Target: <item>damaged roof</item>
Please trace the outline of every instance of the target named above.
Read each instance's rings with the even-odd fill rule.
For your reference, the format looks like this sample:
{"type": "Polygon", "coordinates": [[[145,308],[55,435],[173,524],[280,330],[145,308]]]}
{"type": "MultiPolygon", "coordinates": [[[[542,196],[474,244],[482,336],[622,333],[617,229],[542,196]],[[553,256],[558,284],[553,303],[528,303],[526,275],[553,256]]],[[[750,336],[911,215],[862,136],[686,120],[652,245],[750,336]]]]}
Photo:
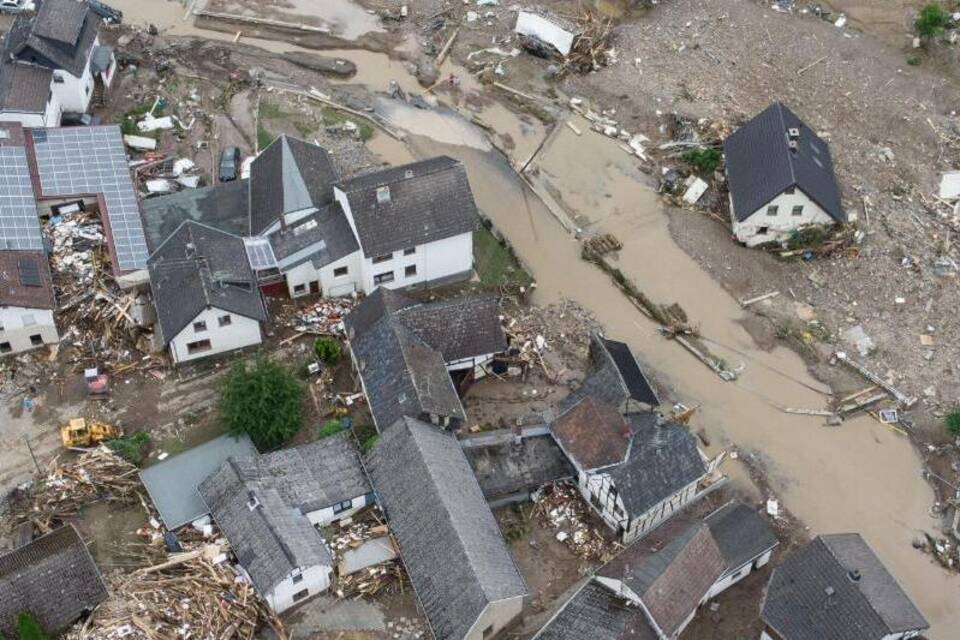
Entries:
{"type": "Polygon", "coordinates": [[[359,247],[348,221],[339,203],[334,202],[320,208],[314,213],[288,227],[272,233],[268,236],[272,249],[281,269],[289,270],[309,260],[317,270],[357,251],[359,247]]]}
{"type": "Polygon", "coordinates": [[[371,258],[470,232],[476,228],[478,219],[477,210],[464,167],[460,162],[445,155],[410,164],[380,170],[347,180],[338,186],[346,196],[364,255],[371,258]]]}
{"type": "Polygon", "coordinates": [[[724,149],[727,176],[735,216],[740,221],[744,221],[790,187],[797,187],[837,222],[846,221],[829,146],[793,112],[780,102],[775,102],[724,140],[724,149]],[[797,128],[799,135],[795,147],[791,149],[789,132],[797,128]]]}
{"type": "Polygon", "coordinates": [[[618,408],[628,399],[654,407],[660,404],[657,394],[629,346],[622,342],[606,339],[598,333],[591,334],[590,351],[591,369],[581,385],[560,402],[559,407],[561,411],[566,411],[586,397],[591,396],[618,408]]]}
{"type": "Polygon", "coordinates": [[[34,540],[0,557],[0,633],[13,638],[17,632],[17,618],[24,610],[32,613],[46,632],[53,634],[64,630],[86,612],[90,611],[107,598],[108,593],[99,570],[86,546],[73,525],[66,525],[34,540]]]}
{"type": "Polygon", "coordinates": [[[789,557],[773,571],[762,608],[762,620],[786,640],[874,640],[896,634],[929,628],[928,622],[859,534],[833,534],[819,536],[789,557]]]}
{"type": "Polygon", "coordinates": [[[26,12],[19,14],[6,37],[3,55],[4,60],[15,58],[29,64],[35,64],[52,69],[62,69],[79,78],[83,76],[91,48],[98,34],[100,19],[89,7],[88,3],[72,0],[43,0],[35,13],[26,12]]]}
{"type": "Polygon", "coordinates": [[[709,590],[726,571],[726,563],[707,526],[702,523],[687,525],[677,535],[675,531],[680,527],[668,524],[655,532],[663,538],[642,540],[632,545],[598,571],[598,575],[622,581],[641,599],[649,615],[666,636],[673,637],[690,615],[699,605],[709,590]],[[667,542],[665,546],[659,546],[663,541],[667,542]]]}
{"type": "Polygon", "coordinates": [[[574,478],[576,472],[564,453],[545,429],[536,435],[524,435],[518,444],[512,430],[466,434],[460,438],[460,443],[487,500],[491,502],[521,492],[531,492],[558,480],[574,478]]]}
{"type": "Polygon", "coordinates": [[[186,221],[194,221],[224,232],[238,236],[246,235],[248,225],[248,181],[244,179],[193,189],[187,189],[168,195],[144,199],[141,204],[141,211],[147,243],[150,250],[154,251],[186,221]]]}
{"type": "Polygon", "coordinates": [[[180,225],[177,231],[161,244],[148,260],[151,285],[159,323],[164,341],[168,343],[201,312],[208,308],[217,308],[260,321],[266,320],[266,312],[254,272],[250,266],[242,238],[196,222],[186,221],[180,225]]]}
{"type": "Polygon", "coordinates": [[[589,471],[623,463],[630,448],[631,430],[623,416],[609,404],[587,397],[572,407],[555,420],[551,427],[554,436],[562,448],[582,470],[589,471]]]}
{"type": "Polygon", "coordinates": [[[328,153],[324,148],[284,134],[277,138],[255,158],[251,165],[250,181],[249,234],[259,235],[284,214],[313,207],[320,208],[333,202],[333,185],[339,178],[339,174],[328,153]]]}
{"type": "Polygon", "coordinates": [[[659,636],[650,626],[641,609],[609,588],[591,578],[575,593],[531,640],[658,640],[659,636]]]}
{"type": "Polygon", "coordinates": [[[333,558],[324,540],[306,516],[286,502],[277,489],[246,480],[244,466],[231,457],[213,474],[200,484],[199,491],[212,517],[228,540],[237,559],[247,572],[259,593],[267,594],[295,570],[318,566],[332,567],[333,558]]]}
{"type": "Polygon", "coordinates": [[[654,414],[632,414],[627,417],[633,433],[626,461],[609,471],[628,513],[633,517],[643,514],[666,498],[706,475],[707,471],[694,436],[686,427],[669,422],[661,423],[659,417],[654,414]]]}
{"type": "Polygon", "coordinates": [[[460,640],[466,636],[483,611],[491,602],[526,596],[527,589],[456,437],[431,425],[409,418],[402,418],[382,435],[372,451],[368,465],[373,484],[391,530],[398,544],[403,562],[436,640],[460,640]]]}
{"type": "Polygon", "coordinates": [[[0,250],[0,306],[14,306],[41,309],[52,309],[56,307],[51,276],[46,254],[40,251],[0,250]]]}

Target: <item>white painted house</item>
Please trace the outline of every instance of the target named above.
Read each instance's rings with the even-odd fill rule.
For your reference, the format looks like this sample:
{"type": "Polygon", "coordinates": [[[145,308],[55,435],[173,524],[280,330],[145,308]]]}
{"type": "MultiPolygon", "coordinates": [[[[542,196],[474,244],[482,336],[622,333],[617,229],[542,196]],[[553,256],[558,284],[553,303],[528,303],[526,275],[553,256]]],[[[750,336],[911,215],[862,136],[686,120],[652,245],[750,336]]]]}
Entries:
{"type": "Polygon", "coordinates": [[[59,336],[53,314],[55,303],[51,278],[45,253],[38,251],[0,250],[0,357],[20,353],[58,342],[59,336]]]}
{"type": "Polygon", "coordinates": [[[373,494],[349,432],[341,432],[308,444],[263,455],[230,458],[214,473],[201,483],[198,490],[213,519],[227,538],[240,567],[277,614],[329,589],[333,565],[333,556],[317,528],[345,518],[374,502],[373,494]]]}
{"type": "Polygon", "coordinates": [[[249,264],[242,238],[193,222],[184,222],[148,259],[151,286],[161,337],[176,364],[259,344],[262,340],[261,323],[266,320],[266,312],[256,278],[249,264]]]}
{"type": "Polygon", "coordinates": [[[785,106],[778,102],[773,104],[724,140],[724,147],[733,233],[740,242],[752,246],[773,242],[785,243],[796,231],[811,227],[826,227],[847,222],[828,144],[785,106]]]}
{"type": "Polygon", "coordinates": [[[0,67],[0,120],[17,122],[30,127],[59,126],[62,113],[87,113],[92,100],[111,86],[116,70],[116,61],[111,47],[101,45],[99,37],[100,18],[90,9],[87,3],[74,0],[43,0],[37,12],[20,14],[6,37],[0,67]]]}
{"type": "Polygon", "coordinates": [[[683,426],[663,421],[656,413],[622,415],[611,405],[588,395],[560,416],[550,425],[552,435],[577,472],[577,486],[582,496],[612,530],[616,531],[623,542],[629,543],[642,537],[723,481],[717,469],[722,459],[722,454],[710,461],[698,448],[694,436],[683,426]]]}
{"type": "Polygon", "coordinates": [[[762,640],[820,640],[827,637],[848,640],[897,640],[920,637],[930,625],[897,581],[858,533],[821,535],[794,552],[773,570],[765,595],[760,615],[765,627],[760,636],[762,640]]]}

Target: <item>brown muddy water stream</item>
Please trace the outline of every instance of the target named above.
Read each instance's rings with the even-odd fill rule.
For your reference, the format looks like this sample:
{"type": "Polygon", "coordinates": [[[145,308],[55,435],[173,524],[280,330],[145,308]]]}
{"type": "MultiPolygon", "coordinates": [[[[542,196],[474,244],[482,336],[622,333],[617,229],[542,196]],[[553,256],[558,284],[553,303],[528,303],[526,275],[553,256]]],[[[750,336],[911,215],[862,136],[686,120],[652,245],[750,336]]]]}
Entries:
{"type": "MultiPolygon", "coordinates": [[[[584,122],[577,122],[581,137],[564,127],[553,137],[529,173],[538,191],[561,201],[595,228],[614,233],[624,244],[618,264],[640,289],[660,303],[679,302],[709,340],[713,351],[733,365],[745,365],[738,382],[724,382],[677,345],[662,338],[654,326],[625,299],[606,274],[580,258],[580,245],[518,178],[499,152],[489,149],[485,132],[452,112],[426,112],[395,101],[381,100],[377,109],[397,128],[409,132],[405,144],[379,134],[368,144],[392,164],[443,153],[464,161],[478,205],[510,240],[539,283],[535,301],[545,305],[568,297],[594,312],[611,336],[627,341],[680,401],[701,407],[693,419],[694,428],[704,428],[717,446],[736,446],[742,455],[757,451],[782,502],[815,533],[860,531],[933,624],[929,637],[934,640],[953,638],[960,627],[960,577],[947,573],[910,545],[914,537],[937,524],[928,512],[934,495],[921,476],[921,463],[909,441],[868,417],[852,420],[837,428],[822,427],[822,419],[784,414],[776,406],[823,408],[826,388],[810,376],[800,356],[782,347],[768,352],[758,348],[741,325],[745,312],[700,266],[673,242],[659,197],[647,185],[649,180],[615,142],[589,131],[584,122]]],[[[464,77],[464,88],[485,94],[481,104],[469,112],[496,130],[500,147],[508,133],[513,164],[524,164],[544,137],[544,128],[512,113],[471,81],[468,73],[447,63],[443,71],[464,77]]],[[[379,54],[358,50],[327,51],[356,62],[359,74],[347,82],[381,92],[394,80],[406,91],[421,91],[405,65],[379,54]]],[[[228,40],[228,34],[197,30],[182,19],[184,6],[169,1],[122,0],[115,2],[132,22],[153,22],[171,34],[228,40]]],[[[242,41],[274,52],[294,49],[290,44],[246,39],[242,41]]],[[[726,465],[736,484],[747,482],[741,466],[733,460],[726,465]]]]}

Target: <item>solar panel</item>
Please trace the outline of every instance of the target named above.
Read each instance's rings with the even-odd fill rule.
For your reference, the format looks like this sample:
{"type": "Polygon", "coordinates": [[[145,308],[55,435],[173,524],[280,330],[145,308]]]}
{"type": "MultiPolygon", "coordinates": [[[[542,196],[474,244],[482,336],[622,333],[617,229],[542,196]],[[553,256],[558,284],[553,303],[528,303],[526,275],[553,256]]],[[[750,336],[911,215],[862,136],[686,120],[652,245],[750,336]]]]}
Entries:
{"type": "Polygon", "coordinates": [[[35,129],[32,133],[42,195],[47,196],[73,196],[83,194],[102,194],[105,205],[115,255],[120,271],[128,271],[145,267],[149,253],[140,215],[139,206],[119,127],[112,126],[35,129]]]}
{"type": "Polygon", "coordinates": [[[34,257],[21,257],[18,261],[18,267],[21,285],[29,287],[42,287],[42,282],[38,263],[34,257]]]}
{"type": "Polygon", "coordinates": [[[43,242],[26,152],[23,147],[0,146],[0,249],[29,250],[43,250],[43,242]]]}
{"type": "Polygon", "coordinates": [[[268,239],[264,238],[246,238],[244,242],[249,262],[252,269],[256,270],[268,269],[277,267],[277,262],[271,246],[268,239]]]}

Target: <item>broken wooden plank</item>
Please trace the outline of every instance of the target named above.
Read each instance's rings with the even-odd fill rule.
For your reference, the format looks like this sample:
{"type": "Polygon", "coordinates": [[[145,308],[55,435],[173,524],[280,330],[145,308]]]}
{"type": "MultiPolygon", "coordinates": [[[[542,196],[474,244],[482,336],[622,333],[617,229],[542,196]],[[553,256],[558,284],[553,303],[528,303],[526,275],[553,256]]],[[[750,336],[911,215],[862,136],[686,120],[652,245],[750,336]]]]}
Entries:
{"type": "Polygon", "coordinates": [[[438,69],[443,63],[449,53],[450,50],[460,31],[460,26],[458,26],[447,41],[437,56],[436,61],[436,65],[438,69]]]}
{"type": "Polygon", "coordinates": [[[768,293],[745,300],[740,300],[741,307],[746,307],[758,302],[773,298],[779,295],[781,293],[778,291],[773,291],[768,293]]]}
{"type": "Polygon", "coordinates": [[[906,395],[858,362],[852,359],[844,352],[840,351],[835,353],[836,358],[858,372],[867,379],[885,390],[893,396],[903,405],[908,408],[916,403],[916,398],[906,395]]]}

